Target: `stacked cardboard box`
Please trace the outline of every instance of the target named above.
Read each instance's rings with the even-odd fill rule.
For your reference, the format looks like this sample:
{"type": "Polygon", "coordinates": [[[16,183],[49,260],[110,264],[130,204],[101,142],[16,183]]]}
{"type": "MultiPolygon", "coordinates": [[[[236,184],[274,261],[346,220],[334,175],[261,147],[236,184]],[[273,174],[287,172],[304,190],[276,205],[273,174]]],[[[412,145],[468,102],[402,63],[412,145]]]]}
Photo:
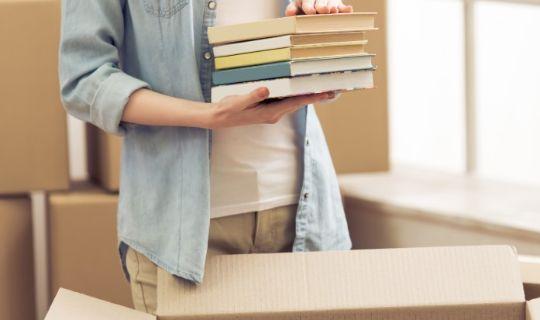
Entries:
{"type": "Polygon", "coordinates": [[[31,212],[30,199],[24,195],[19,197],[0,198],[0,315],[0,319],[34,320],[34,311],[34,288],[33,257],[31,212]]]}
{"type": "Polygon", "coordinates": [[[57,66],[60,19],[59,1],[31,0],[27,1],[0,1],[0,43],[4,44],[0,56],[0,138],[0,194],[27,192],[31,190],[59,190],[68,188],[69,184],[68,169],[66,116],[59,99],[59,84],[57,74],[57,66]]]}
{"type": "Polygon", "coordinates": [[[209,42],[214,45],[215,66],[216,70],[213,75],[212,101],[216,102],[227,96],[235,94],[246,94],[259,87],[268,87],[270,98],[276,98],[322,92],[373,88],[373,72],[372,55],[365,52],[366,32],[375,29],[375,13],[343,14],[300,16],[276,18],[248,23],[234,24],[212,27],[208,31],[209,42]]]}
{"type": "Polygon", "coordinates": [[[517,257],[512,247],[471,247],[368,250],[341,252],[331,252],[217,256],[208,261],[205,282],[199,286],[192,286],[160,270],[158,274],[158,307],[157,316],[145,314],[64,290],[60,291],[45,320],[61,320],[74,315],[88,319],[165,319],[169,320],[196,319],[346,319],[365,320],[369,319],[396,320],[411,319],[428,320],[535,320],[540,319],[540,301],[525,301],[517,257]]]}
{"type": "Polygon", "coordinates": [[[118,199],[116,195],[109,194],[93,186],[82,186],[73,191],[62,193],[54,193],[49,196],[50,272],[51,298],[62,287],[77,291],[126,306],[132,306],[129,285],[123,274],[117,250],[118,246],[116,230],[116,212],[118,199]]]}
{"type": "Polygon", "coordinates": [[[374,74],[376,86],[373,90],[363,90],[344,93],[341,98],[330,104],[318,106],[317,111],[326,136],[336,170],[339,174],[348,173],[383,171],[389,170],[389,139],[387,78],[386,11],[386,1],[374,0],[350,0],[346,3],[352,5],[356,11],[371,12],[377,12],[377,24],[380,28],[371,32],[367,48],[369,52],[377,52],[374,61],[378,71],[374,74]]]}

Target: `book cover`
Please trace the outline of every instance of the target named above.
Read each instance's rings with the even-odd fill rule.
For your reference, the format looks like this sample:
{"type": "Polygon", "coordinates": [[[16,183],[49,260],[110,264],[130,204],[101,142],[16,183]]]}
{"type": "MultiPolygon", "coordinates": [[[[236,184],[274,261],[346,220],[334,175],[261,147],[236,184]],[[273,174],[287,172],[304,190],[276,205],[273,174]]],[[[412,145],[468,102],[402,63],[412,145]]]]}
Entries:
{"type": "Polygon", "coordinates": [[[341,33],[314,34],[298,35],[289,35],[256,40],[214,46],[213,51],[215,57],[227,56],[253,52],[276,49],[297,46],[320,46],[332,44],[343,44],[348,43],[367,44],[367,40],[365,38],[365,32],[345,32],[341,33]]]}
{"type": "Polygon", "coordinates": [[[371,30],[375,28],[375,19],[376,13],[365,12],[367,13],[332,14],[318,15],[304,15],[263,20],[255,22],[213,27],[208,28],[208,36],[210,44],[215,44],[236,42],[280,36],[285,35],[301,34],[324,33],[333,33],[371,30]]]}
{"type": "Polygon", "coordinates": [[[365,46],[361,44],[338,44],[334,45],[331,44],[323,46],[301,46],[286,48],[269,50],[243,54],[215,58],[215,66],[216,70],[228,69],[256,65],[285,61],[295,60],[352,56],[365,54],[365,46]]]}
{"type": "Polygon", "coordinates": [[[374,84],[372,70],[365,70],[361,71],[351,71],[336,73],[308,75],[304,76],[281,78],[261,81],[247,82],[235,84],[212,87],[212,101],[217,102],[229,95],[236,95],[247,94],[256,89],[262,87],[268,88],[270,92],[269,98],[279,98],[307,94],[335,91],[348,91],[352,90],[373,88],[374,84]]]}
{"type": "Polygon", "coordinates": [[[213,72],[213,85],[221,85],[261,80],[295,76],[312,74],[369,69],[373,69],[372,59],[373,55],[366,55],[333,59],[320,59],[282,62],[217,71],[213,72]]]}

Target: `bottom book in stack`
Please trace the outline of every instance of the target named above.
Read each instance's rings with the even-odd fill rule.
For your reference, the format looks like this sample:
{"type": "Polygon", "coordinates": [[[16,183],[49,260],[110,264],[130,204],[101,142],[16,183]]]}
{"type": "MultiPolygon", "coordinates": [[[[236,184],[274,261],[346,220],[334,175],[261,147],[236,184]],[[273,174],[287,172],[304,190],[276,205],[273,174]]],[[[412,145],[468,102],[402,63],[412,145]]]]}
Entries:
{"type": "Polygon", "coordinates": [[[280,78],[261,81],[246,82],[235,84],[219,86],[212,88],[212,101],[215,102],[219,101],[225,97],[231,95],[236,95],[247,94],[256,89],[261,87],[265,87],[269,89],[270,94],[269,98],[277,98],[333,91],[344,91],[373,88],[374,84],[373,77],[373,70],[361,70],[359,71],[351,71],[321,74],[316,74],[292,77],[280,78]]]}

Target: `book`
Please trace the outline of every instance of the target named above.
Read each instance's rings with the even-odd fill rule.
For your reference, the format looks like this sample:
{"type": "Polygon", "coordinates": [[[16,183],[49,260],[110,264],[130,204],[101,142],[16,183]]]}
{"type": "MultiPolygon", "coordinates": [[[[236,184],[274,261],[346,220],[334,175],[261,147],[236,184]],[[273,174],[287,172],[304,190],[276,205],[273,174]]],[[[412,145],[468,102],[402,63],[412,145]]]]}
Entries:
{"type": "Polygon", "coordinates": [[[307,15],[303,15],[263,20],[255,22],[227,25],[208,28],[208,38],[210,44],[216,44],[236,42],[280,36],[285,35],[320,33],[333,33],[371,30],[375,28],[375,13],[367,12],[369,13],[363,13],[307,15]]]}
{"type": "Polygon", "coordinates": [[[328,73],[354,70],[373,69],[372,59],[373,55],[367,55],[332,59],[320,59],[282,62],[217,71],[213,73],[213,85],[220,85],[261,80],[286,77],[291,77],[312,74],[328,73]]]}
{"type": "Polygon", "coordinates": [[[256,89],[262,87],[268,88],[270,92],[269,98],[279,98],[307,94],[335,91],[347,91],[359,89],[366,89],[373,88],[374,84],[372,70],[365,70],[361,71],[351,71],[336,73],[319,74],[303,76],[282,78],[267,80],[241,83],[228,85],[218,86],[212,88],[212,102],[217,102],[229,95],[236,95],[247,94],[256,89]]]}
{"type": "Polygon", "coordinates": [[[365,32],[346,32],[344,33],[312,34],[298,35],[289,35],[270,38],[236,43],[222,45],[213,47],[214,56],[218,57],[234,55],[245,53],[283,48],[295,46],[321,46],[331,44],[346,43],[367,44],[367,40],[365,38],[365,32]]]}
{"type": "Polygon", "coordinates": [[[269,50],[215,58],[215,69],[217,70],[264,64],[284,61],[321,58],[342,57],[361,55],[365,54],[365,45],[359,44],[352,44],[348,45],[338,44],[340,45],[316,46],[302,46],[269,50]]]}

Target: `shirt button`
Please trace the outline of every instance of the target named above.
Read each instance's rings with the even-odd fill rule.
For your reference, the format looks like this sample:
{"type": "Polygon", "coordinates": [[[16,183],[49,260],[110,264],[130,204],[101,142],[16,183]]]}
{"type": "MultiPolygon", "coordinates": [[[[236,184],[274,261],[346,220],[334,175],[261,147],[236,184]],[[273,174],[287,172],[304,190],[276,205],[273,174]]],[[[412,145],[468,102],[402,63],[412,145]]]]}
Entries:
{"type": "Polygon", "coordinates": [[[309,196],[309,193],[306,192],[306,194],[305,192],[303,196],[304,200],[307,200],[309,196]]]}
{"type": "Polygon", "coordinates": [[[309,146],[310,145],[310,141],[308,138],[306,141],[306,146],[309,146]]]}
{"type": "Polygon", "coordinates": [[[209,52],[205,52],[204,54],[204,58],[207,60],[210,60],[212,56],[213,55],[209,52]]]}
{"type": "Polygon", "coordinates": [[[212,10],[214,10],[215,9],[217,5],[215,1],[212,1],[208,2],[208,8],[212,10]]]}

